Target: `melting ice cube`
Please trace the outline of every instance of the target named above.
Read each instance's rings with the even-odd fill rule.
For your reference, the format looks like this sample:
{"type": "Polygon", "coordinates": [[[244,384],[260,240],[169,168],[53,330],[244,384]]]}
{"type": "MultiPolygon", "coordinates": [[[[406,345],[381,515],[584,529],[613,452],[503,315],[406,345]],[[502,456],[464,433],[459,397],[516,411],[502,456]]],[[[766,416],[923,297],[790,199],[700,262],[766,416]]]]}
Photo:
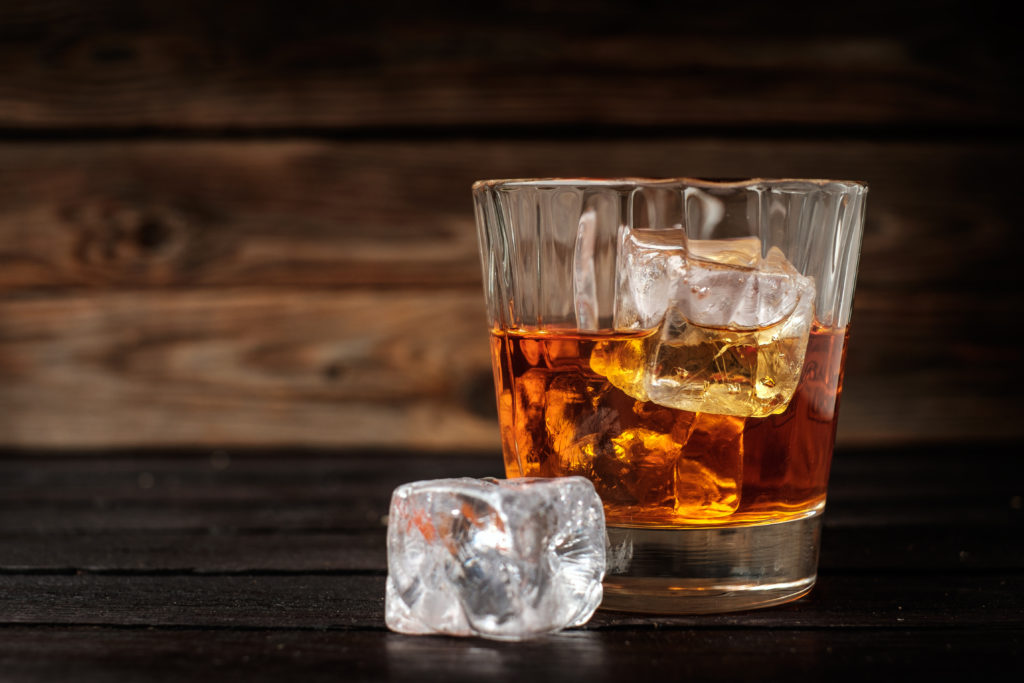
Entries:
{"type": "MultiPolygon", "coordinates": [[[[719,250],[709,254],[709,247],[695,240],[690,243],[691,256],[679,277],[672,281],[667,302],[670,307],[674,307],[689,321],[703,326],[736,329],[751,329],[769,327],[778,323],[791,314],[805,293],[813,294],[813,283],[793,267],[778,248],[773,247],[764,259],[748,260],[745,253],[733,247],[725,240],[716,240],[719,250]]],[[[814,297],[806,297],[809,305],[814,297]]]]}
{"type": "Polygon", "coordinates": [[[605,522],[601,503],[591,483],[580,476],[551,479],[480,480],[467,478],[415,482],[401,486],[393,493],[388,526],[388,576],[386,586],[386,624],[393,630],[408,634],[476,635],[498,640],[521,640],[585,623],[600,604],[605,566],[605,522]]]}
{"type": "Polygon", "coordinates": [[[591,367],[633,398],[683,410],[744,417],[761,417],[786,410],[800,377],[813,317],[815,290],[813,281],[799,273],[775,246],[762,258],[760,239],[753,237],[728,240],[688,240],[670,230],[655,231],[624,228],[621,236],[615,322],[617,330],[653,329],[652,335],[612,349],[596,348],[591,367]]]}
{"type": "Polygon", "coordinates": [[[668,309],[653,352],[647,358],[645,389],[651,400],[660,404],[689,411],[746,417],[762,417],[785,410],[795,392],[803,366],[813,315],[815,290],[813,281],[797,272],[776,247],[753,267],[729,265],[719,260],[690,258],[683,273],[671,283],[668,309]]]}
{"type": "Polygon", "coordinates": [[[616,267],[616,295],[614,305],[614,325],[617,330],[637,329],[650,329],[660,324],[666,312],[670,294],[671,283],[685,265],[686,249],[686,239],[682,228],[658,230],[621,227],[619,235],[619,246],[616,267]]]}
{"type": "Polygon", "coordinates": [[[731,514],[739,508],[743,466],[743,449],[742,436],[745,423],[745,418],[707,413],[681,413],[672,431],[672,436],[685,444],[680,457],[676,460],[673,475],[673,500],[675,512],[688,518],[714,518],[731,514]]]}

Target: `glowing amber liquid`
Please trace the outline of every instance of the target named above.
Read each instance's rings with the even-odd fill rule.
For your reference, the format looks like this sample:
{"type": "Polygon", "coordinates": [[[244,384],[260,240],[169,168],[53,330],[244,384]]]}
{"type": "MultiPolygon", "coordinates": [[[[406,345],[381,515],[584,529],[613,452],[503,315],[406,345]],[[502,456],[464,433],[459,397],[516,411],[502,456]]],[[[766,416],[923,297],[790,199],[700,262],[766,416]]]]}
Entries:
{"type": "Polygon", "coordinates": [[[602,358],[591,358],[596,346],[601,354],[617,344],[636,344],[641,334],[589,334],[555,331],[492,331],[491,347],[507,476],[585,476],[593,482],[604,503],[608,524],[626,526],[736,525],[786,520],[812,513],[823,507],[834,439],[845,354],[846,330],[813,329],[810,335],[804,365],[795,393],[785,411],[765,417],[737,417],[684,411],[632,398],[610,382],[602,358]]]}

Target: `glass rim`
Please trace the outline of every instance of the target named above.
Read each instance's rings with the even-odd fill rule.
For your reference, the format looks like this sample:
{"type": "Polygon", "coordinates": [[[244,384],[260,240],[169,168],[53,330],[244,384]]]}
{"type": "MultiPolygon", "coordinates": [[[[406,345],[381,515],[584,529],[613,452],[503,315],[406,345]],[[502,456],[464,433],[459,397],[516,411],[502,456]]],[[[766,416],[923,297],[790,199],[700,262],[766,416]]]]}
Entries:
{"type": "Polygon", "coordinates": [[[684,185],[689,187],[713,189],[756,189],[765,187],[770,188],[792,185],[823,188],[831,186],[838,186],[846,190],[865,194],[868,190],[868,183],[861,181],[836,179],[773,177],[761,177],[717,179],[711,178],[683,177],[654,178],[649,177],[548,177],[544,178],[517,178],[476,180],[472,186],[473,193],[496,189],[572,187],[576,186],[587,187],[656,187],[678,185],[684,185]]]}

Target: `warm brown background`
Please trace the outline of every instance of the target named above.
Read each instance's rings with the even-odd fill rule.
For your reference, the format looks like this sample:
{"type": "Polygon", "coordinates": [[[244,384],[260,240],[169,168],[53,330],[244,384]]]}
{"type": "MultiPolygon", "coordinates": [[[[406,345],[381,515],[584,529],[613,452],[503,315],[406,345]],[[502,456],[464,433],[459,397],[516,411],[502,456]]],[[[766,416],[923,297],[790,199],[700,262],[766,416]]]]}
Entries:
{"type": "Polygon", "coordinates": [[[411,15],[399,3],[133,2],[0,2],[0,448],[277,445],[370,446],[468,450],[496,448],[497,437],[469,186],[477,178],[574,175],[815,176],[866,180],[871,189],[839,437],[842,444],[994,440],[1024,436],[1020,395],[1021,340],[1011,325],[1022,312],[1022,62],[1014,20],[983,3],[803,2],[656,3],[650,11],[618,2],[526,2],[452,5],[411,15]]]}

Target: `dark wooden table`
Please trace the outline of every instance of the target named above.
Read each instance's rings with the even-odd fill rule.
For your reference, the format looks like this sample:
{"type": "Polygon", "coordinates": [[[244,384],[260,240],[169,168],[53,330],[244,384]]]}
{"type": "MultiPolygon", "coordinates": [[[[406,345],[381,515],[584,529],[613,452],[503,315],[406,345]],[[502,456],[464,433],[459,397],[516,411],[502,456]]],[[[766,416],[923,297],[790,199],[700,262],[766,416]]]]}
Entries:
{"type": "Polygon", "coordinates": [[[404,481],[445,476],[497,474],[498,456],[303,451],[24,453],[0,454],[0,681],[201,680],[427,680],[536,679],[642,680],[660,677],[729,680],[896,675],[923,668],[942,674],[971,674],[990,669],[1019,673],[1024,655],[1024,462],[1013,447],[989,446],[843,451],[835,456],[818,585],[809,597],[781,608],[717,616],[649,617],[599,612],[586,627],[523,644],[393,634],[384,627],[385,527],[382,520],[393,487],[404,481]]]}

